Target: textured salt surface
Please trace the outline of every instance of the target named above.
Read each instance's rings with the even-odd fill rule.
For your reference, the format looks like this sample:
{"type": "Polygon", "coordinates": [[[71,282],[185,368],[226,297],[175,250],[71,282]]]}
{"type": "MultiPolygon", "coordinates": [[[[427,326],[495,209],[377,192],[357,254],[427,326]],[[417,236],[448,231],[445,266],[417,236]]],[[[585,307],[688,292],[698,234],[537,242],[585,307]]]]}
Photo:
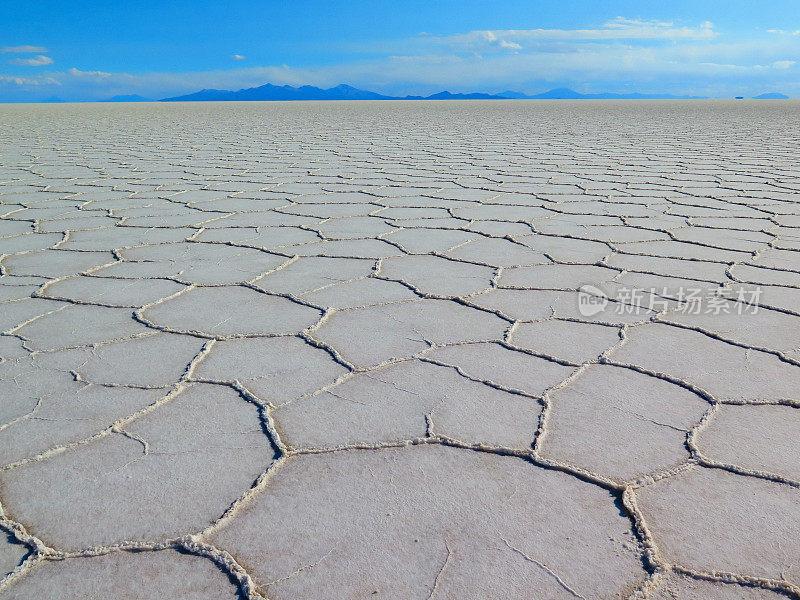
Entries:
{"type": "Polygon", "coordinates": [[[798,102],[550,102],[512,102],[0,106],[0,164],[0,598],[415,598],[617,598],[755,600],[800,596],[800,215],[798,102]],[[717,313],[687,314],[680,294],[689,287],[717,293],[717,313]],[[581,310],[579,290],[588,285],[613,299],[595,311],[581,310]],[[759,312],[740,311],[753,290],[760,292],[759,312]],[[644,304],[622,299],[629,288],[646,290],[644,304]]]}

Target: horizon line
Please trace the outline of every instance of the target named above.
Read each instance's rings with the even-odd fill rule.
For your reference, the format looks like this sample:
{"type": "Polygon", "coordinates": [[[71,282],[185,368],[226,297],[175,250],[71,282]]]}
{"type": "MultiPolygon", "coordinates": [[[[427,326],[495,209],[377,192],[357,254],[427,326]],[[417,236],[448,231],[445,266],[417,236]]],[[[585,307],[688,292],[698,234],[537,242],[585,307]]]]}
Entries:
{"type": "Polygon", "coordinates": [[[754,96],[701,96],[690,94],[673,94],[665,92],[578,92],[565,86],[552,88],[542,92],[528,94],[507,89],[500,92],[452,92],[446,89],[426,96],[409,94],[404,96],[383,94],[343,83],[327,88],[306,84],[293,86],[288,84],[275,84],[269,82],[256,86],[234,90],[207,88],[179,95],[162,98],[149,98],[136,93],[121,93],[99,99],[63,99],[57,96],[36,99],[0,100],[0,104],[70,104],[103,103],[206,102],[276,102],[331,101],[396,101],[475,100],[746,100],[781,100],[794,98],[780,92],[767,92],[754,96]],[[260,93],[268,94],[273,90],[284,90],[288,93],[299,92],[297,97],[280,98],[262,97],[246,97],[260,93]],[[326,94],[332,97],[301,97],[304,91],[326,94]],[[356,97],[342,96],[347,93],[361,95],[356,97]],[[233,97],[212,97],[216,95],[233,97]]]}

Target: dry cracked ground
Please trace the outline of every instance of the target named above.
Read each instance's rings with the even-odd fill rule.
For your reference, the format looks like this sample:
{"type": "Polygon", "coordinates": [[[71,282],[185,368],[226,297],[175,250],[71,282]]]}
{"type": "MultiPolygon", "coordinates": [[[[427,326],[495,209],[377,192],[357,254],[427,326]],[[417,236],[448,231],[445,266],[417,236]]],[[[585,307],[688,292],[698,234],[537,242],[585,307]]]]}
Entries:
{"type": "Polygon", "coordinates": [[[800,597],[800,230],[798,102],[557,102],[485,102],[0,106],[0,529],[0,599],[170,598],[183,599],[649,599],[768,600],[800,597]],[[710,292],[715,311],[686,312],[686,289],[710,292]],[[578,301],[587,284],[611,299],[586,311],[578,301]],[[621,292],[643,290],[646,303],[621,292]],[[744,294],[760,293],[757,311],[744,294]]]}

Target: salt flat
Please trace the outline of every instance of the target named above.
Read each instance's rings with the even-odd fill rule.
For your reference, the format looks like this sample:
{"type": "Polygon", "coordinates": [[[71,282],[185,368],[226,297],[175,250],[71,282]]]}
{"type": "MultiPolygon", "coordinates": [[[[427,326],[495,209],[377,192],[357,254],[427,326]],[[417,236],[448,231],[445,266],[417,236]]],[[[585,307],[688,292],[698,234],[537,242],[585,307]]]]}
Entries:
{"type": "Polygon", "coordinates": [[[738,600],[800,599],[800,120],[800,102],[702,101],[454,101],[0,106],[0,503],[0,598],[495,599],[624,598],[738,600]]]}

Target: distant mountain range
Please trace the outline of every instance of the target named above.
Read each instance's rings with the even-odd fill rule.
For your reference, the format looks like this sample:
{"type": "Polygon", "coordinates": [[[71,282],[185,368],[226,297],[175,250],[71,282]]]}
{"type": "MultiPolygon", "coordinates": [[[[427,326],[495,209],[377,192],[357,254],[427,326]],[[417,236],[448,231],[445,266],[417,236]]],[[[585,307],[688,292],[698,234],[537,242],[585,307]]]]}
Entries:
{"type": "Polygon", "coordinates": [[[433,100],[448,99],[508,99],[504,96],[480,93],[455,94],[445,91],[428,96],[391,96],[365,90],[342,84],[328,89],[324,89],[308,85],[297,87],[287,85],[281,86],[266,84],[258,87],[243,89],[237,91],[206,89],[187,95],[163,99],[162,102],[187,101],[262,101],[325,100],[414,100],[429,99],[433,100]]]}
{"type": "Polygon", "coordinates": [[[511,99],[706,99],[706,97],[696,96],[682,96],[666,94],[643,94],[634,92],[632,93],[603,93],[585,94],[577,92],[568,88],[557,88],[535,95],[527,95],[522,93],[511,91],[501,92],[498,96],[511,99]]]}
{"type": "Polygon", "coordinates": [[[100,101],[103,102],[151,102],[154,100],[135,94],[128,95],[117,95],[107,99],[100,101]]]}
{"type": "MultiPolygon", "coordinates": [[[[298,87],[266,84],[261,86],[234,91],[228,90],[206,89],[190,94],[162,99],[161,102],[224,101],[289,101],[312,100],[473,100],[549,99],[708,99],[701,96],[685,96],[665,94],[621,93],[595,93],[585,94],[566,88],[556,88],[542,93],[530,95],[509,90],[495,94],[481,93],[453,93],[445,91],[426,96],[391,96],[357,88],[344,84],[326,89],[307,85],[298,87]]],[[[149,102],[154,100],[135,94],[117,95],[100,102],[149,102]]],[[[775,92],[757,95],[753,99],[788,99],[786,95],[775,92]]],[[[63,100],[54,97],[41,101],[46,102],[62,102],[63,100]]]]}
{"type": "MultiPolygon", "coordinates": [[[[206,89],[191,94],[163,99],[162,102],[195,101],[280,101],[303,100],[415,100],[488,99],[500,100],[507,99],[698,99],[703,97],[689,96],[680,96],[665,94],[642,94],[638,93],[618,94],[614,93],[592,94],[584,94],[565,88],[554,89],[540,94],[530,95],[512,91],[502,92],[498,94],[472,93],[463,94],[444,91],[427,96],[391,96],[360,89],[344,84],[327,89],[307,85],[298,87],[286,85],[280,86],[266,84],[258,87],[243,89],[237,91],[206,89]]],[[[119,96],[108,101],[125,101],[115,99],[124,98],[119,96]]]]}
{"type": "Polygon", "coordinates": [[[789,97],[781,93],[775,92],[770,93],[765,93],[754,97],[754,99],[788,99],[789,97]]]}

